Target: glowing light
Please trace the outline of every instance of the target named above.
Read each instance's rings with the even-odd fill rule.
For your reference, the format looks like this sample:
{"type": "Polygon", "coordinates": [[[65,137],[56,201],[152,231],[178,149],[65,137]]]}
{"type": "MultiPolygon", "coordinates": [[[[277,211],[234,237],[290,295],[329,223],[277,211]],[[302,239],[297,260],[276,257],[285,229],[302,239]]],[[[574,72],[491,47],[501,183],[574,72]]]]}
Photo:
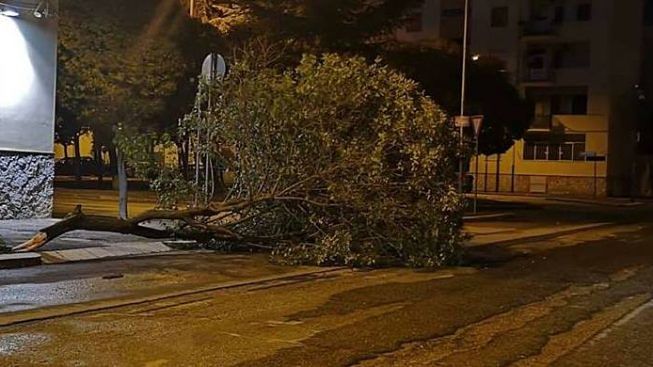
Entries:
{"type": "Polygon", "coordinates": [[[7,8],[0,11],[0,15],[11,17],[18,17],[20,14],[15,10],[8,8],[7,8]]]}
{"type": "Polygon", "coordinates": [[[21,102],[30,91],[35,77],[32,63],[28,51],[27,45],[16,23],[12,18],[4,17],[0,17],[0,49],[2,52],[2,57],[0,57],[0,108],[7,107],[11,107],[21,102]]]}
{"type": "Polygon", "coordinates": [[[474,61],[478,61],[481,57],[481,55],[480,54],[476,54],[472,56],[472,60],[474,61]]]}

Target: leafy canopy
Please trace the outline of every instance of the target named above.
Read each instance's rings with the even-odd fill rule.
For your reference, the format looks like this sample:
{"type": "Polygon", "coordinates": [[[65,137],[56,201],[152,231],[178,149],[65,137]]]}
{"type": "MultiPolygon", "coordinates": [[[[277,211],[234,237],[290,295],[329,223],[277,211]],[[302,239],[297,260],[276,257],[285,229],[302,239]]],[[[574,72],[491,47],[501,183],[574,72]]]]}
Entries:
{"type": "Polygon", "coordinates": [[[461,238],[462,200],[455,191],[454,163],[458,152],[454,133],[443,111],[420,91],[416,83],[378,62],[369,65],[363,58],[327,54],[321,57],[306,55],[295,69],[284,71],[269,67],[260,69],[252,66],[260,64],[247,59],[235,64],[227,80],[209,87],[215,104],[199,121],[197,112],[188,115],[186,128],[192,130],[199,124],[211,130],[212,142],[208,147],[217,159],[235,175],[235,182],[226,200],[245,199],[253,203],[238,213],[236,224],[223,223],[241,235],[260,238],[283,238],[282,246],[275,246],[275,254],[285,261],[320,264],[348,264],[371,265],[387,259],[418,266],[434,266],[452,262],[456,259],[461,238]]]}

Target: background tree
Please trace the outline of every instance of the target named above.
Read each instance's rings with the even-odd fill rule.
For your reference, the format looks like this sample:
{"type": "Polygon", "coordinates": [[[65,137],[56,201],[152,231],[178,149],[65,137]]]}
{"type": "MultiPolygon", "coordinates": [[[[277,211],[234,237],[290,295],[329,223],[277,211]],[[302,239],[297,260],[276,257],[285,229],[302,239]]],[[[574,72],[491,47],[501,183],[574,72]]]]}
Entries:
{"type": "MultiPolygon", "coordinates": [[[[466,115],[483,114],[485,118],[479,141],[481,153],[488,155],[505,153],[513,144],[514,140],[520,140],[529,127],[533,116],[533,108],[531,102],[523,98],[511,83],[503,65],[498,60],[488,57],[482,57],[476,61],[469,60],[466,115]]],[[[403,45],[390,44],[384,46],[380,53],[387,62],[420,83],[428,95],[438,102],[449,115],[454,116],[460,114],[460,91],[461,59],[458,53],[437,49],[403,45]]],[[[376,54],[377,50],[373,49],[367,52],[376,54]]]]}
{"type": "Polygon", "coordinates": [[[272,40],[294,43],[305,51],[309,48],[316,50],[329,51],[352,49],[369,42],[371,38],[386,36],[403,22],[407,13],[422,5],[423,0],[260,0],[206,0],[199,2],[207,20],[232,40],[245,40],[264,35],[272,40]]]}
{"type": "Polygon", "coordinates": [[[212,29],[188,18],[185,10],[177,0],[145,0],[136,2],[123,0],[109,2],[96,0],[90,1],[69,1],[61,7],[61,31],[59,95],[60,117],[69,127],[76,121],[86,121],[93,133],[97,151],[106,146],[111,157],[112,171],[119,174],[122,215],[126,215],[126,182],[124,162],[119,162],[121,155],[115,150],[114,137],[116,132],[128,130],[137,134],[152,131],[176,131],[178,120],[193,105],[195,82],[191,76],[198,75],[202,60],[218,39],[212,29]]]}
{"type": "MultiPolygon", "coordinates": [[[[304,52],[336,52],[365,56],[371,61],[380,56],[391,65],[420,83],[428,93],[451,115],[457,115],[460,110],[461,55],[458,47],[441,42],[440,47],[424,47],[397,43],[392,35],[393,31],[405,22],[406,16],[422,5],[423,1],[365,0],[294,0],[274,1],[232,0],[228,1],[206,0],[204,15],[215,26],[220,29],[232,44],[263,35],[273,42],[285,43],[285,61],[287,65],[295,65],[304,52]]],[[[483,154],[503,153],[511,147],[514,141],[521,138],[531,123],[533,111],[531,104],[521,96],[511,83],[503,65],[495,59],[485,57],[476,62],[469,61],[467,111],[471,114],[484,114],[486,118],[480,137],[480,149],[483,154]]]]}

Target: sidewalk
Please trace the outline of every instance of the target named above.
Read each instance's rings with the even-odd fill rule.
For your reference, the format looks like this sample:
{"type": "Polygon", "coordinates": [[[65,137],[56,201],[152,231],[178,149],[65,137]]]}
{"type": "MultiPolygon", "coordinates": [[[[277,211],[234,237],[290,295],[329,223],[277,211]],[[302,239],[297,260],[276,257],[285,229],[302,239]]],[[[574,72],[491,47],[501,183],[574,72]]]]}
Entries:
{"type": "Polygon", "coordinates": [[[612,225],[612,223],[597,223],[581,224],[559,225],[549,225],[523,228],[519,228],[518,223],[504,222],[500,222],[465,225],[465,230],[474,237],[467,243],[467,247],[473,247],[495,245],[507,245],[519,242],[528,241],[535,241],[557,236],[596,229],[612,225]]]}
{"type": "MultiPolygon", "coordinates": [[[[472,247],[506,244],[527,241],[535,241],[565,234],[591,230],[610,225],[606,220],[559,221],[537,214],[529,218],[521,214],[507,212],[482,214],[466,217],[464,229],[472,238],[465,246],[472,247]]],[[[66,234],[50,242],[38,252],[44,264],[52,264],[138,256],[170,253],[177,250],[158,240],[151,240],[129,235],[111,233],[84,231],[75,231],[66,234]]],[[[55,223],[57,219],[43,219],[41,220],[18,220],[0,221],[0,238],[4,239],[10,247],[21,243],[29,239],[41,229],[55,223]]]]}
{"type": "MultiPolygon", "coordinates": [[[[641,206],[647,204],[648,200],[639,198],[632,200],[629,198],[604,197],[600,198],[584,197],[562,196],[538,194],[516,193],[495,193],[479,192],[478,197],[482,200],[491,200],[504,203],[519,203],[535,205],[545,205],[555,203],[564,203],[601,206],[610,207],[632,207],[641,206]]],[[[467,194],[468,199],[473,199],[473,194],[467,194]]]]}
{"type": "MultiPolygon", "coordinates": [[[[144,239],[136,236],[100,232],[82,231],[73,231],[53,240],[37,253],[41,255],[43,264],[60,263],[124,257],[129,256],[153,254],[173,251],[173,249],[167,246],[160,241],[144,239]]],[[[41,229],[55,223],[57,219],[41,219],[37,220],[8,220],[0,221],[0,237],[11,247],[19,244],[29,239],[41,229]]]]}

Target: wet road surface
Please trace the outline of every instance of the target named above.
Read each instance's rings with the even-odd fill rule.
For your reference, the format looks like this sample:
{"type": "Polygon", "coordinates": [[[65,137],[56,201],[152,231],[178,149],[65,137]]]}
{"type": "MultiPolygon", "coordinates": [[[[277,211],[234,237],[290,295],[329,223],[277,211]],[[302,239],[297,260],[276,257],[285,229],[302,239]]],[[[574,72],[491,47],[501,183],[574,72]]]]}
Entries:
{"type": "MultiPolygon", "coordinates": [[[[484,248],[492,262],[477,261],[474,266],[444,269],[435,272],[394,269],[367,271],[341,270],[315,277],[266,282],[49,319],[0,328],[0,366],[449,366],[653,366],[653,301],[653,229],[648,223],[620,225],[533,243],[512,244],[510,248],[484,248]]],[[[212,267],[207,264],[194,268],[191,259],[185,265],[177,264],[178,274],[184,274],[175,289],[195,286],[191,280],[195,277],[212,282],[205,274],[212,267]]],[[[151,267],[143,266],[139,276],[151,276],[151,267]]],[[[99,275],[87,268],[90,279],[99,275]]]]}

